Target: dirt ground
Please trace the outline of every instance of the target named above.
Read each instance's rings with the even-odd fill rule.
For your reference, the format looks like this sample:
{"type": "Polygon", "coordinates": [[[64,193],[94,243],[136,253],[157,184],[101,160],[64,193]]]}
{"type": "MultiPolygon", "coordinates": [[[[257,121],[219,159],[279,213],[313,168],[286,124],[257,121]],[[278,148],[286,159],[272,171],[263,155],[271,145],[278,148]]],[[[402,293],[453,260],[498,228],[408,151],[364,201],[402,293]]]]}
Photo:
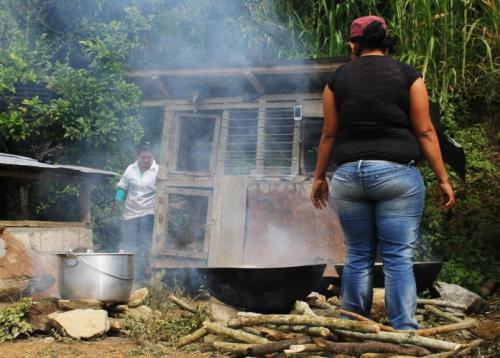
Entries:
{"type": "Polygon", "coordinates": [[[209,353],[191,352],[181,352],[169,347],[165,347],[153,349],[147,349],[141,348],[137,342],[129,338],[110,337],[100,340],[86,342],[84,341],[59,341],[44,337],[33,337],[29,338],[0,344],[0,358],[65,358],[69,357],[94,358],[151,357],[201,358],[213,356],[209,353]]]}

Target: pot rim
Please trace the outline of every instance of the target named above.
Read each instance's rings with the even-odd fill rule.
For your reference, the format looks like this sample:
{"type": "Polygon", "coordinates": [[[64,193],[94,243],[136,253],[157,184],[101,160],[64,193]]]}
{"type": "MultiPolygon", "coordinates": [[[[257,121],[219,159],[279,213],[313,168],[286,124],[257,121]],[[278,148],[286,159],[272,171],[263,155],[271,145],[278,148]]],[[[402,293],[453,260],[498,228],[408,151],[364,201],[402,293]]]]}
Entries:
{"type": "Polygon", "coordinates": [[[55,255],[62,256],[66,256],[70,255],[71,256],[133,256],[136,254],[127,252],[123,253],[88,253],[60,252],[56,252],[55,255]]]}
{"type": "Polygon", "coordinates": [[[243,265],[219,266],[194,267],[194,269],[208,270],[239,269],[251,270],[268,269],[287,269],[307,267],[318,267],[325,266],[326,267],[327,263],[321,263],[299,264],[293,264],[284,266],[268,265],[251,265],[247,264],[243,265]]]}

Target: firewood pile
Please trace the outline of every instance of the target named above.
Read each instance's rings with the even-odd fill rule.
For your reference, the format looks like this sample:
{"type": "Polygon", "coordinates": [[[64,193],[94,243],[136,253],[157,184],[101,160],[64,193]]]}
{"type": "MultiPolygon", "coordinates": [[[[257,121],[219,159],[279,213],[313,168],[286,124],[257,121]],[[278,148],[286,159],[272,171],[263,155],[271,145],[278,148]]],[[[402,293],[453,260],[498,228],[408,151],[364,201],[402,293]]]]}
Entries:
{"type": "MultiPolygon", "coordinates": [[[[466,356],[483,342],[468,331],[478,325],[477,320],[467,317],[469,307],[463,304],[437,299],[418,300],[418,312],[431,318],[431,321],[440,323],[414,331],[398,331],[389,326],[374,321],[354,313],[343,310],[338,306],[338,297],[329,298],[313,292],[305,301],[297,301],[290,314],[260,314],[234,311],[233,318],[224,320],[208,315],[201,328],[177,341],[176,347],[180,348],[196,342],[201,342],[202,350],[230,353],[247,357],[273,356],[277,354],[294,356],[315,357],[350,356],[366,358],[385,357],[443,357],[466,356]]],[[[192,312],[197,312],[196,308],[173,296],[169,296],[171,300],[182,308],[192,312]]]]}

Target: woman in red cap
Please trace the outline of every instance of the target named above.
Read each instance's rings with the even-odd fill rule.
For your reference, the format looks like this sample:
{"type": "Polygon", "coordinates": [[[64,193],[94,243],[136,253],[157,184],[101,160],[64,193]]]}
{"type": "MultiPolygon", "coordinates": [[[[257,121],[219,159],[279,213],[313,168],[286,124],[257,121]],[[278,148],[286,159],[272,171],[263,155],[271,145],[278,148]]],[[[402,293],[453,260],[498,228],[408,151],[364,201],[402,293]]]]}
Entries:
{"type": "Polygon", "coordinates": [[[414,317],[416,306],[416,290],[413,272],[413,254],[423,210],[425,190],[421,174],[414,164],[424,155],[437,177],[439,188],[444,198],[444,208],[449,210],[454,204],[454,194],[442,159],[437,136],[430,119],[428,95],[421,74],[408,65],[387,56],[395,44],[386,34],[387,25],[384,19],[376,16],[366,16],[353,20],[349,41],[353,60],[339,68],[332,76],[323,92],[324,123],[311,197],[314,206],[319,209],[325,206],[329,193],[328,183],[325,177],[329,161],[333,160],[337,166],[331,182],[331,193],[343,230],[347,247],[347,255],[342,277],[341,294],[343,308],[369,317],[373,295],[372,274],[378,246],[383,263],[385,282],[387,315],[391,324],[395,329],[415,329],[419,327],[414,317]]]}

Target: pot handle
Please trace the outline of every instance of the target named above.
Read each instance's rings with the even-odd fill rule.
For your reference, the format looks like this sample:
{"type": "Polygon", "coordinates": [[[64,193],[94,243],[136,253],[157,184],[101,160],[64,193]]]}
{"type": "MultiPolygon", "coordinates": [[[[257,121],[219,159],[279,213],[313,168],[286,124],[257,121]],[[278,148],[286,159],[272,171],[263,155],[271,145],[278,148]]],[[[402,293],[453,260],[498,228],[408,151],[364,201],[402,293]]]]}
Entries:
{"type": "Polygon", "coordinates": [[[75,267],[78,263],[78,258],[73,252],[70,248],[64,255],[64,264],[68,267],[75,267]]]}
{"type": "Polygon", "coordinates": [[[113,274],[106,272],[95,266],[91,264],[86,261],[81,257],[79,257],[79,261],[80,261],[89,267],[93,269],[98,272],[111,277],[123,280],[133,280],[133,277],[125,277],[113,274]]]}

